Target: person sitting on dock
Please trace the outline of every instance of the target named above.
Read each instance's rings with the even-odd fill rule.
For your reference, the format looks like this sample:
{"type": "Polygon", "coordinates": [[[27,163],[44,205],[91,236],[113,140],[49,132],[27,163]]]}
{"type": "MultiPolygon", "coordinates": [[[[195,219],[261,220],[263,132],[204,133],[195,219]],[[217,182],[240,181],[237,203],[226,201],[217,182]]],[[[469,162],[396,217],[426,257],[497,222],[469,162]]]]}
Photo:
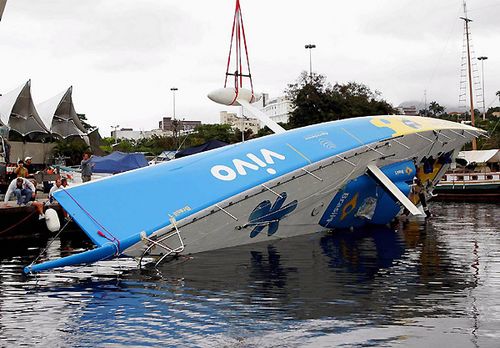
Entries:
{"type": "Polygon", "coordinates": [[[24,166],[24,162],[23,160],[19,160],[18,163],[18,165],[14,171],[14,172],[16,175],[16,177],[26,178],[28,175],[28,171],[24,166]]]}
{"type": "MultiPolygon", "coordinates": [[[[51,188],[48,196],[49,200],[44,205],[49,206],[53,204],[59,204],[55,198],[53,197],[53,193],[58,190],[61,189],[65,188],[67,185],[67,179],[58,177],[55,182],[55,183],[51,188]]],[[[69,217],[67,213],[64,209],[62,209],[63,215],[65,220],[69,220],[69,217]]]]}
{"type": "Polygon", "coordinates": [[[34,200],[36,191],[35,190],[35,186],[27,178],[19,177],[13,180],[12,180],[9,186],[5,195],[4,201],[7,202],[9,201],[11,195],[14,194],[17,199],[17,205],[26,205],[29,201],[34,200]]]}
{"type": "Polygon", "coordinates": [[[51,188],[48,195],[49,200],[48,202],[52,203],[54,202],[58,202],[54,199],[53,194],[54,192],[61,188],[62,184],[62,180],[61,178],[57,178],[54,185],[51,188]]]}

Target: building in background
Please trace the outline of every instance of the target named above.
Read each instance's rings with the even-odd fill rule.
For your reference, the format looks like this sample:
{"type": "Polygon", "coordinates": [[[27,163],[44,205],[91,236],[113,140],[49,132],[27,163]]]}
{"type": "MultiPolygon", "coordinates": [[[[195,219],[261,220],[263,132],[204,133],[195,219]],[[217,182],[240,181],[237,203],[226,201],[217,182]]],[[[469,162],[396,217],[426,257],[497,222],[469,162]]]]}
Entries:
{"type": "Polygon", "coordinates": [[[251,129],[253,134],[257,134],[260,128],[260,123],[258,119],[243,117],[245,118],[238,117],[236,113],[230,113],[226,111],[220,111],[220,124],[226,124],[231,125],[232,128],[241,130],[243,125],[245,130],[251,129]]]}
{"type": "Polygon", "coordinates": [[[274,121],[280,123],[288,123],[290,115],[293,109],[292,102],[284,96],[280,96],[274,99],[270,99],[268,94],[264,93],[261,99],[256,103],[259,108],[263,112],[274,121]]]}
{"type": "Polygon", "coordinates": [[[180,119],[175,119],[175,120],[170,117],[164,117],[159,123],[159,129],[166,132],[172,132],[176,131],[181,134],[184,133],[189,133],[193,131],[196,127],[201,125],[203,123],[200,121],[180,119]]]}
{"type": "Polygon", "coordinates": [[[412,105],[413,106],[409,106],[401,107],[401,106],[397,108],[399,114],[403,115],[412,116],[416,116],[419,114],[417,109],[416,106],[412,105]]]}
{"type": "Polygon", "coordinates": [[[173,132],[163,131],[160,129],[156,129],[147,131],[139,130],[134,130],[131,128],[122,128],[118,130],[111,131],[111,137],[116,139],[127,140],[136,140],[148,138],[152,137],[153,135],[162,136],[172,136],[173,132]]]}
{"type": "MultiPolygon", "coordinates": [[[[428,108],[427,104],[422,102],[416,101],[405,101],[400,104],[396,109],[398,113],[398,114],[403,115],[412,116],[416,116],[420,115],[420,111],[423,110],[428,110],[428,108]]],[[[425,114],[425,112],[422,113],[425,114]]]]}

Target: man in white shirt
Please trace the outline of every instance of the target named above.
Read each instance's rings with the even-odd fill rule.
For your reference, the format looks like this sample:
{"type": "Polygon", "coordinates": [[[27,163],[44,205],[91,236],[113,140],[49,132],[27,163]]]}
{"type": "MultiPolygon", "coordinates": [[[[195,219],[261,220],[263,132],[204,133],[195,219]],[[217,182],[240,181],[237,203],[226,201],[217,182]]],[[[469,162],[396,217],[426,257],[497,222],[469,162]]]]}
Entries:
{"type": "Polygon", "coordinates": [[[61,178],[57,178],[54,185],[51,188],[48,195],[49,199],[50,204],[51,203],[55,202],[55,200],[53,197],[53,193],[59,189],[60,189],[62,185],[62,181],[61,178]]]}
{"type": "MultiPolygon", "coordinates": [[[[49,200],[45,203],[48,205],[55,203],[58,203],[53,196],[54,192],[60,189],[64,189],[67,185],[68,186],[66,178],[57,178],[54,185],[51,188],[49,192],[49,200]]],[[[63,209],[63,213],[64,219],[68,221],[70,219],[67,212],[63,209]]]]}
{"type": "Polygon", "coordinates": [[[7,202],[9,201],[11,195],[14,194],[17,199],[17,205],[24,205],[30,201],[35,198],[35,193],[36,193],[34,185],[26,178],[19,177],[11,181],[7,190],[4,201],[7,202]]]}

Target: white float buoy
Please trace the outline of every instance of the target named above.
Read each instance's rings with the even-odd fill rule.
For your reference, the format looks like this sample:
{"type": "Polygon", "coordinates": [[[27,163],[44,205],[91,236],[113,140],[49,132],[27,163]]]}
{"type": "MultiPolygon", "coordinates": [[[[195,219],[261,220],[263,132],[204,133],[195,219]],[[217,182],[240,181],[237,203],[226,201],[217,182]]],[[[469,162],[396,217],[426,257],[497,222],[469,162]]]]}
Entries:
{"type": "Polygon", "coordinates": [[[60,227],[60,223],[59,218],[57,213],[54,209],[50,208],[45,211],[45,219],[47,228],[50,232],[54,232],[59,231],[60,227]]]}

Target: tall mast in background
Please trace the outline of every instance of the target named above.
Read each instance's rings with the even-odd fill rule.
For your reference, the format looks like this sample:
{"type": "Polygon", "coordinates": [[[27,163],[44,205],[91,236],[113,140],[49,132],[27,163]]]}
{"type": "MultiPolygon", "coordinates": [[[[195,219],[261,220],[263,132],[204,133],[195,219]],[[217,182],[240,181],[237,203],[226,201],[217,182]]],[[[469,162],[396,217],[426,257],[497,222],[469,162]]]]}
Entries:
{"type": "MultiPolygon", "coordinates": [[[[470,50],[469,23],[473,21],[467,17],[467,12],[466,1],[464,0],[463,4],[464,10],[464,17],[459,17],[464,20],[465,25],[466,45],[468,75],[469,89],[470,106],[471,120],[471,126],[475,126],[474,104],[473,93],[472,67],[470,50]]],[[[476,138],[473,138],[472,143],[472,149],[477,151],[477,145],[476,138]]]]}

